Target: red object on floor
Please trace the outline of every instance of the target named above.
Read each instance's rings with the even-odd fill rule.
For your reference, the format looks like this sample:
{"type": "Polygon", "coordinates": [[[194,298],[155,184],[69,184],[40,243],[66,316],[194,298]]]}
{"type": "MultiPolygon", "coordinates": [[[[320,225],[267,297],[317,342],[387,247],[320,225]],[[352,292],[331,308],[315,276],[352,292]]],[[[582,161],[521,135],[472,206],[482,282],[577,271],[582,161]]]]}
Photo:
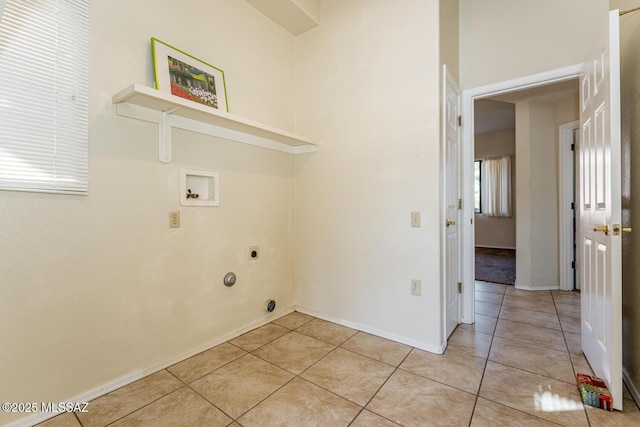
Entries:
{"type": "Polygon", "coordinates": [[[604,381],[600,378],[585,374],[577,373],[576,378],[577,386],[582,398],[584,404],[594,407],[598,407],[609,411],[613,411],[612,398],[604,381]]]}

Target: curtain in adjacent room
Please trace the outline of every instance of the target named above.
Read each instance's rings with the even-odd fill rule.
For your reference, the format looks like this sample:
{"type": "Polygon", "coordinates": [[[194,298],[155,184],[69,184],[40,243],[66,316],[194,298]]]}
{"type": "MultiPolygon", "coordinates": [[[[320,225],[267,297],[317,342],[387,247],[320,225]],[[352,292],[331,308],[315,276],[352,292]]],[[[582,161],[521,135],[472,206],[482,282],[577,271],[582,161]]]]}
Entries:
{"type": "Polygon", "coordinates": [[[505,155],[503,156],[484,158],[482,164],[482,211],[486,216],[495,217],[512,217],[512,185],[511,156],[505,155]]]}

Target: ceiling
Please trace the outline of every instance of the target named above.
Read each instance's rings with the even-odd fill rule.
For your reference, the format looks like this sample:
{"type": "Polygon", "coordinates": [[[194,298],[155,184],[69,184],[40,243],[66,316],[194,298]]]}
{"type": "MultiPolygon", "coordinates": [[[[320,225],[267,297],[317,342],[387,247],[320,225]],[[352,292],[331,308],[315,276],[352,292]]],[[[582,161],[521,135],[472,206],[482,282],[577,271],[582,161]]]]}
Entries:
{"type": "Polygon", "coordinates": [[[555,103],[568,98],[576,97],[578,93],[578,79],[569,80],[522,90],[510,92],[475,101],[474,108],[474,125],[476,133],[484,133],[515,129],[515,103],[527,100],[535,100],[539,102],[555,103]]]}
{"type": "Polygon", "coordinates": [[[320,22],[320,4],[319,0],[246,0],[249,3],[283,28],[295,36],[302,34],[307,31],[318,26],[320,22]]]}

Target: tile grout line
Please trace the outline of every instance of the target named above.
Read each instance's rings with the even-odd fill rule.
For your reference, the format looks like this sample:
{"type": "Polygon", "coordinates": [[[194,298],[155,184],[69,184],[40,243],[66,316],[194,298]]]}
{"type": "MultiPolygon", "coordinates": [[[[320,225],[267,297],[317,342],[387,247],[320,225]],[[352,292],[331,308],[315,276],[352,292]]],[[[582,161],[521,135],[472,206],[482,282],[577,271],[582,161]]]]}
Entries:
{"type": "MultiPolygon", "coordinates": [[[[393,371],[385,380],[375,392],[372,396],[365,404],[353,420],[349,424],[349,426],[356,420],[362,411],[366,409],[366,408],[386,384],[389,380],[400,368],[400,367],[413,351],[416,347],[411,347],[411,349],[398,365],[394,367],[393,371]]],[[[396,424],[395,421],[389,419],[369,409],[367,409],[371,412],[379,416],[396,424]]],[[[357,354],[359,353],[354,353],[357,354]]]]}
{"type": "MultiPolygon", "coordinates": [[[[497,329],[497,325],[499,320],[499,315],[502,309],[504,302],[504,297],[506,293],[506,287],[505,292],[502,296],[502,299],[500,305],[500,309],[498,312],[498,316],[496,319],[496,323],[493,329],[491,336],[491,340],[485,361],[484,367],[482,373],[476,394],[475,395],[475,399],[468,425],[470,427],[473,421],[474,416],[478,401],[480,397],[480,390],[481,390],[490,356],[494,338],[495,338],[495,333],[497,329]]],[[[475,300],[475,294],[474,296],[474,302],[475,300]]]]}
{"type": "Polygon", "coordinates": [[[315,362],[298,374],[295,374],[288,370],[279,366],[274,363],[255,354],[253,352],[278,339],[292,332],[296,332],[301,335],[316,339],[296,330],[300,328],[314,320],[312,319],[298,326],[294,329],[291,329],[285,326],[279,325],[289,330],[288,332],[276,338],[248,353],[261,360],[275,367],[293,375],[291,379],[276,389],[239,416],[238,418],[230,417],[239,424],[238,419],[245,415],[273,395],[296,379],[299,379],[319,387],[339,397],[348,401],[350,401],[337,394],[303,378],[300,375],[333,352],[340,346],[320,340],[319,341],[334,346],[334,348],[315,362]]]}
{"type": "MultiPolygon", "coordinates": [[[[569,359],[574,373],[574,379],[577,374],[576,367],[574,364],[573,358],[571,356],[571,351],[569,348],[567,340],[564,329],[558,315],[558,319],[559,319],[562,330],[562,335],[569,355],[569,359]]],[[[585,404],[581,401],[583,407],[583,411],[584,411],[588,426],[591,426],[591,421],[585,404]]],[[[553,292],[552,293],[552,300],[557,314],[557,307],[553,292]]],[[[580,306],[581,310],[582,312],[582,306],[580,306]]]]}
{"type": "MultiPolygon", "coordinates": [[[[246,354],[240,357],[244,357],[249,354],[275,367],[293,375],[293,377],[277,388],[244,412],[236,418],[227,413],[213,403],[194,389],[188,385],[190,389],[191,389],[212,405],[218,409],[232,420],[231,424],[236,423],[240,424],[238,420],[243,416],[252,410],[281,389],[294,380],[299,377],[299,374],[295,374],[277,365],[270,361],[266,360],[255,354],[253,352],[278,339],[289,334],[299,328],[312,321],[312,319],[298,326],[294,329],[271,322],[288,330],[286,333],[262,345],[251,351],[247,351],[239,346],[228,341],[226,342],[246,352],[246,354]]],[[[228,363],[210,372],[199,379],[214,372],[223,367],[241,358],[237,358],[228,363]]],[[[190,384],[197,380],[193,380],[190,384]]],[[[246,333],[252,332],[250,331],[246,333]]]]}
{"type": "MultiPolygon", "coordinates": [[[[494,329],[492,336],[491,344],[489,350],[485,364],[485,368],[483,371],[483,373],[476,397],[476,401],[475,401],[471,419],[468,426],[470,426],[473,420],[473,415],[474,415],[478,400],[480,397],[480,390],[482,386],[482,381],[484,381],[484,377],[486,372],[486,368],[488,364],[492,346],[493,346],[493,341],[496,335],[495,334],[497,330],[498,322],[500,321],[500,317],[498,317],[494,329]]],[[[489,401],[527,415],[532,416],[538,419],[555,424],[557,424],[556,422],[548,420],[526,412],[521,410],[487,398],[482,398],[489,401]]],[[[495,363],[515,369],[521,370],[525,372],[529,372],[533,374],[553,379],[553,378],[547,376],[532,372],[522,369],[509,366],[499,362],[491,362],[495,363]]],[[[504,305],[504,300],[506,296],[506,287],[505,292],[501,305],[501,309],[498,314],[499,315],[502,310],[502,306],[504,305]]],[[[557,315],[557,311],[555,308],[555,301],[554,303],[554,310],[556,310],[556,317],[557,315]]],[[[564,331],[559,331],[563,333],[563,339],[565,339],[564,335],[564,331]]],[[[533,326],[538,326],[525,323],[521,323],[533,326]]],[[[551,293],[552,300],[553,302],[553,296],[551,293]]],[[[508,320],[507,318],[503,320],[508,320]]],[[[551,329],[550,327],[546,329],[551,329]]],[[[565,344],[566,346],[566,339],[565,344]]]]}
{"type": "Polygon", "coordinates": [[[117,422],[122,420],[127,417],[135,413],[140,411],[145,408],[172,394],[176,393],[178,391],[188,387],[189,386],[182,381],[182,385],[174,390],[151,401],[122,416],[104,425],[104,427],[112,425],[117,422]]]}
{"type": "MultiPolygon", "coordinates": [[[[198,395],[215,408],[228,417],[232,420],[231,423],[227,424],[228,425],[239,422],[237,420],[237,419],[232,416],[212,402],[206,397],[196,390],[189,385],[187,385],[188,388],[198,395]]],[[[246,413],[246,412],[242,414],[237,418],[239,418],[246,413]]],[[[249,409],[249,410],[253,409],[253,407],[249,409]]]]}
{"type": "MultiPolygon", "coordinates": [[[[229,361],[221,365],[199,377],[189,382],[184,381],[168,369],[171,367],[164,368],[170,375],[178,380],[182,385],[171,391],[110,422],[105,425],[110,425],[119,421],[141,410],[166,397],[186,388],[192,391],[209,403],[215,408],[235,422],[240,418],[249,412],[293,381],[298,378],[302,381],[318,387],[361,408],[349,423],[350,426],[364,411],[371,402],[388,382],[392,376],[400,370],[407,372],[464,392],[469,393],[469,392],[432,379],[427,376],[416,374],[401,367],[414,350],[420,350],[413,347],[409,347],[410,349],[407,353],[397,365],[393,365],[374,358],[343,347],[342,346],[358,334],[365,332],[356,330],[355,333],[337,345],[298,331],[299,329],[313,321],[313,318],[293,329],[273,323],[287,330],[284,334],[272,339],[251,351],[248,351],[238,345],[234,344],[230,340],[220,344],[219,346],[227,343],[241,350],[244,354],[229,361]],[[294,376],[244,412],[237,418],[232,417],[201,394],[196,390],[191,387],[192,384],[206,376],[211,374],[241,359],[249,354],[276,367],[294,376]],[[382,363],[393,368],[391,372],[363,406],[361,406],[355,402],[321,386],[312,381],[302,377],[303,374],[326,358],[331,354],[335,352],[338,348],[373,361],[382,363]],[[291,333],[296,332],[301,335],[318,340],[319,341],[331,345],[333,348],[317,360],[303,370],[296,374],[256,355],[253,352],[291,333]]],[[[505,304],[505,300],[507,295],[505,287],[505,292],[502,296],[497,318],[491,334],[473,331],[484,335],[491,335],[490,343],[479,383],[471,413],[471,417],[469,421],[469,425],[472,423],[479,398],[480,393],[496,335],[498,324],[501,318],[499,317],[505,304]]],[[[569,348],[566,336],[567,331],[564,330],[560,321],[556,303],[553,293],[549,291],[554,305],[554,310],[560,324],[563,341],[569,355],[571,364],[574,374],[576,370],[569,348]]],[[[489,399],[487,400],[525,414],[541,419],[544,419],[534,415],[489,399]]],[[[385,419],[393,423],[393,421],[379,414],[368,409],[372,413],[385,419]]],[[[73,414],[80,426],[84,426],[76,414],[73,414]]],[[[583,405],[588,423],[591,425],[586,409],[583,405]]],[[[214,346],[197,354],[203,353],[218,346],[214,346]]],[[[547,377],[547,375],[531,372],[533,374],[539,375],[547,377]]],[[[499,362],[492,362],[505,366],[510,366],[499,362]]],[[[541,328],[545,328],[543,326],[533,325],[541,328]]],[[[478,356],[466,355],[469,357],[476,357],[478,356]]],[[[171,366],[176,366],[181,361],[171,366]]],[[[529,371],[522,369],[525,373],[529,371]]],[[[530,324],[523,323],[525,326],[530,324]]],[[[455,350],[449,350],[455,352],[455,350]]]]}

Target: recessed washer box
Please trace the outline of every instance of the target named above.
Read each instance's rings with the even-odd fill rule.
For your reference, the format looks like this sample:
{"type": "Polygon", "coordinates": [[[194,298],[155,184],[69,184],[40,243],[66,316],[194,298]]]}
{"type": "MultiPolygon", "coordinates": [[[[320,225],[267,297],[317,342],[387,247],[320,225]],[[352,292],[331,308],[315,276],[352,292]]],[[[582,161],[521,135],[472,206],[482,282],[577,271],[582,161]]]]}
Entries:
{"type": "Polygon", "coordinates": [[[219,193],[219,173],[217,172],[189,169],[180,169],[180,202],[182,206],[220,206],[219,193]]]}

